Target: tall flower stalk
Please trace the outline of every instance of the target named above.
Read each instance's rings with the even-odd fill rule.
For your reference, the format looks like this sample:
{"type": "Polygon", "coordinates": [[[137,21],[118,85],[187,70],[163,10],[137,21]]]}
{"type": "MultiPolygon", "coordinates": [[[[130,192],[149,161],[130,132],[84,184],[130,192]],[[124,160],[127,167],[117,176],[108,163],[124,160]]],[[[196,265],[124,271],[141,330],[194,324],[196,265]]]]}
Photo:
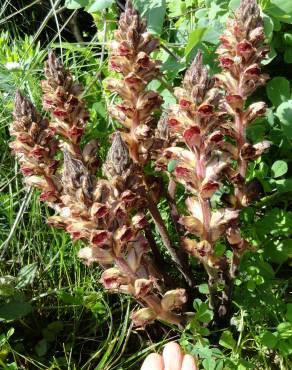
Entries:
{"type": "Polygon", "coordinates": [[[263,153],[270,145],[266,141],[253,145],[248,142],[246,136],[246,129],[256,118],[265,114],[266,108],[264,102],[257,102],[252,104],[246,108],[246,100],[258,87],[264,84],[268,77],[267,75],[261,74],[260,63],[265,57],[269,50],[269,47],[263,43],[265,37],[264,33],[263,22],[260,14],[260,10],[255,0],[243,0],[235,15],[234,19],[228,20],[226,30],[220,39],[220,44],[217,50],[219,60],[222,72],[216,76],[216,84],[223,89],[225,93],[222,104],[227,113],[230,117],[230,130],[229,135],[234,140],[235,144],[230,153],[237,162],[238,165],[235,171],[231,171],[231,179],[236,185],[236,202],[238,207],[247,205],[249,201],[249,197],[248,190],[244,183],[247,171],[248,161],[253,160],[263,153]]]}
{"type": "Polygon", "coordinates": [[[267,76],[261,75],[259,63],[269,50],[263,43],[264,33],[260,12],[255,0],[243,0],[234,18],[228,21],[226,33],[221,37],[221,43],[218,49],[219,59],[223,71],[214,78],[210,77],[206,68],[202,64],[202,55],[200,51],[186,73],[182,87],[174,89],[179,103],[170,107],[168,114],[168,126],[178,145],[165,149],[163,155],[157,162],[158,167],[168,172],[175,181],[182,183],[192,196],[186,199],[188,215],[181,217],[180,221],[192,237],[183,237],[184,248],[202,263],[209,276],[210,304],[215,312],[215,317],[219,320],[227,315],[233,282],[243,253],[251,247],[240,235],[239,222],[239,210],[250,202],[249,186],[245,184],[248,161],[257,158],[269,145],[268,141],[251,145],[246,138],[246,127],[256,118],[265,113],[265,104],[259,101],[245,108],[247,97],[253,93],[256,88],[265,82],[267,76]],[[231,198],[231,207],[211,210],[211,198],[221,185],[220,180],[227,176],[235,191],[231,198]],[[225,237],[233,251],[233,257],[230,262],[225,256],[218,257],[215,252],[216,242],[225,237]]]}
{"type": "MultiPolygon", "coordinates": [[[[161,140],[154,136],[157,122],[153,114],[161,105],[163,100],[159,93],[148,89],[147,86],[150,81],[160,77],[159,62],[151,59],[150,54],[158,48],[159,41],[146,31],[146,24],[135,10],[130,0],[126,4],[125,12],[121,15],[118,28],[115,32],[115,40],[110,44],[111,54],[109,62],[110,69],[120,74],[123,78],[119,79],[110,78],[107,83],[108,90],[118,93],[122,101],[109,107],[109,112],[122,126],[122,135],[129,149],[130,155],[134,162],[140,165],[138,169],[142,174],[146,188],[150,185],[143,171],[143,166],[151,157],[155,157],[156,151],[161,145],[161,140]]],[[[147,196],[147,205],[165,246],[170,254],[177,267],[185,279],[189,287],[193,285],[194,281],[187,264],[174,247],[166,227],[158,209],[151,196],[147,196]]],[[[152,179],[152,184],[156,182],[152,179]]]]}

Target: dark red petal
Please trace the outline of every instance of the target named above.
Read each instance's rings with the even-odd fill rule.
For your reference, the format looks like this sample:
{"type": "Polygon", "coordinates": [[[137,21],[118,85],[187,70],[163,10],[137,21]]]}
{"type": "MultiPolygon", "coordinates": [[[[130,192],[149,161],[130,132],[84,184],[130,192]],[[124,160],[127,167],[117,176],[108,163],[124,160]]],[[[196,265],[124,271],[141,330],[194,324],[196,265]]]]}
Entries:
{"type": "Polygon", "coordinates": [[[223,57],[219,57],[219,60],[221,64],[224,68],[228,68],[232,67],[234,63],[233,59],[227,57],[221,56],[223,57]]]}
{"type": "Polygon", "coordinates": [[[189,177],[190,173],[190,172],[187,168],[180,166],[176,166],[175,169],[175,173],[177,176],[188,177],[189,177]]]}
{"type": "Polygon", "coordinates": [[[173,118],[172,118],[168,120],[168,124],[172,127],[174,127],[180,124],[180,123],[177,119],[173,118]]]}
{"type": "Polygon", "coordinates": [[[200,114],[208,116],[209,115],[213,114],[214,107],[212,105],[208,104],[202,104],[198,109],[198,111],[200,114]]]}
{"type": "Polygon", "coordinates": [[[252,50],[252,44],[247,41],[242,41],[237,44],[237,51],[240,52],[247,52],[252,50]]]}
{"type": "Polygon", "coordinates": [[[183,108],[187,108],[191,106],[192,102],[186,99],[183,98],[179,100],[179,105],[183,108]]]}
{"type": "Polygon", "coordinates": [[[188,143],[192,141],[196,136],[200,135],[200,128],[197,126],[193,126],[185,130],[183,136],[184,138],[188,143]]]}
{"type": "Polygon", "coordinates": [[[67,111],[62,110],[58,108],[56,108],[53,112],[54,115],[59,118],[67,118],[68,116],[68,115],[67,111]]]}
{"type": "Polygon", "coordinates": [[[105,231],[97,233],[93,233],[90,240],[92,244],[97,245],[103,244],[107,241],[108,237],[108,233],[105,231]]]}

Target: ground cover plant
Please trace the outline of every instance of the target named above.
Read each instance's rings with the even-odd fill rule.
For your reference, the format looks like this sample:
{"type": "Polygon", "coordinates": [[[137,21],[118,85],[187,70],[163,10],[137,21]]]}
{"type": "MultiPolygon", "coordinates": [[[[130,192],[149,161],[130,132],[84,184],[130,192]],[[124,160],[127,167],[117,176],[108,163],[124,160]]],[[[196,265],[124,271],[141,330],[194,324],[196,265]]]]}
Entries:
{"type": "MultiPolygon", "coordinates": [[[[278,76],[278,65],[289,65],[292,8],[282,1],[259,3],[245,0],[226,2],[161,1],[128,3],[73,1],[48,3],[48,12],[34,36],[22,38],[28,31],[25,24],[18,29],[7,22],[0,42],[11,47],[1,50],[1,89],[3,133],[1,216],[2,229],[1,300],[0,314],[3,325],[1,361],[3,368],[53,368],[139,369],[143,355],[175,337],[187,352],[197,356],[201,369],[286,369],[291,367],[291,304],[289,300],[289,259],[291,255],[291,180],[289,176],[291,153],[291,109],[289,72],[278,76]],[[78,17],[87,17],[91,13],[98,32],[81,31],[82,23],[78,17]],[[20,174],[8,147],[8,142],[18,160],[27,187],[22,187],[20,174]],[[76,44],[62,33],[69,22],[76,44]],[[49,53],[44,49],[54,26],[56,30],[49,53]],[[46,25],[52,18],[56,21],[47,30],[46,25]],[[33,186],[41,190],[33,193],[33,186]],[[114,296],[106,291],[122,294],[114,296]]],[[[14,13],[5,2],[3,22],[23,14],[36,4],[26,4],[14,13]]]]}

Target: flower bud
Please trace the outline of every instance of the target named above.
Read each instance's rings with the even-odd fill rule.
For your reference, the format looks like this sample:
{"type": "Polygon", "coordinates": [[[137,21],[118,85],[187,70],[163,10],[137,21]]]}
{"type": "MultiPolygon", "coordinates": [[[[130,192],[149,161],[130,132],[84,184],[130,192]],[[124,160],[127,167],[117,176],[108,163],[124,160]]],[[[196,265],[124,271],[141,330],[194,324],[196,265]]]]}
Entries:
{"type": "Polygon", "coordinates": [[[104,287],[107,289],[111,290],[118,289],[120,285],[124,285],[129,283],[130,282],[129,277],[122,272],[118,269],[118,268],[115,267],[108,269],[103,272],[100,280],[104,287]]]}
{"type": "Polygon", "coordinates": [[[134,326],[143,327],[151,323],[157,318],[157,314],[156,313],[153,309],[149,308],[143,308],[135,312],[131,315],[131,318],[133,322],[134,326]]]}
{"type": "Polygon", "coordinates": [[[178,308],[182,308],[180,307],[187,302],[187,297],[185,289],[174,289],[176,290],[171,290],[166,292],[163,297],[161,301],[161,305],[164,311],[170,311],[178,308]]]}
{"type": "Polygon", "coordinates": [[[151,292],[153,285],[153,281],[148,279],[136,279],[134,285],[134,293],[136,297],[143,297],[147,295],[151,292]]]}

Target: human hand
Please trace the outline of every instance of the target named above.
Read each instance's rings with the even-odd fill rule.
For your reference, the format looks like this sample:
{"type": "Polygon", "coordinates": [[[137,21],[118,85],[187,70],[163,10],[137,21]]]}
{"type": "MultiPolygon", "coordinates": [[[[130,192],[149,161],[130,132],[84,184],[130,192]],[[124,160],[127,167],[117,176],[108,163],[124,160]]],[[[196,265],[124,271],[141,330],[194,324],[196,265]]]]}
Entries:
{"type": "Polygon", "coordinates": [[[140,370],[198,370],[194,357],[190,355],[184,355],[182,351],[180,346],[175,342],[171,342],[166,345],[163,351],[162,356],[156,353],[152,353],[147,356],[140,370]]]}

